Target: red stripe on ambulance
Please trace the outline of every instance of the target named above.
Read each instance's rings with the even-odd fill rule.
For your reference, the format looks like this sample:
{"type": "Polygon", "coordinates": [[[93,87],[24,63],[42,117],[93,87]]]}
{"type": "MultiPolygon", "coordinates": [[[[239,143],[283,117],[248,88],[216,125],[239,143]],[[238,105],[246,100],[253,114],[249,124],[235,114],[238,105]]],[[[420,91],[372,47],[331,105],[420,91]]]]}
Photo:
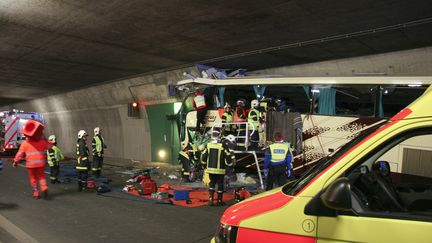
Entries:
{"type": "Polygon", "coordinates": [[[222,216],[221,221],[222,223],[234,226],[238,226],[242,220],[273,210],[277,209],[285,205],[294,198],[293,197],[286,195],[280,191],[275,193],[255,199],[242,203],[236,204],[228,208],[222,216]]]}
{"type": "Polygon", "coordinates": [[[274,232],[258,230],[245,228],[239,228],[236,242],[239,243],[269,242],[274,243],[290,242],[303,243],[316,243],[316,237],[305,236],[290,234],[274,232]]]}

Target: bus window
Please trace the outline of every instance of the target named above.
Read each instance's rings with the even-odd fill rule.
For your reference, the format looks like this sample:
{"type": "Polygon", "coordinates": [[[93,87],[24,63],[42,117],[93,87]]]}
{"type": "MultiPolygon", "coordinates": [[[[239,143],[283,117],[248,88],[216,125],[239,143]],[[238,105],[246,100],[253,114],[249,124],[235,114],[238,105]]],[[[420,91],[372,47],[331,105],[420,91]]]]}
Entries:
{"type": "Polygon", "coordinates": [[[384,117],[391,117],[404,108],[424,93],[424,92],[427,87],[421,87],[423,86],[418,87],[396,86],[382,86],[382,98],[384,117]]]}
{"type": "Polygon", "coordinates": [[[236,104],[236,101],[240,98],[242,98],[246,100],[246,107],[250,107],[250,102],[254,99],[256,99],[256,97],[252,86],[246,85],[242,86],[230,86],[226,88],[225,93],[225,102],[228,102],[233,108],[236,104]]]}
{"type": "Polygon", "coordinates": [[[289,106],[295,108],[292,110],[305,114],[309,112],[310,105],[310,101],[309,101],[305,90],[302,85],[275,85],[271,86],[267,86],[264,95],[266,97],[280,98],[284,100],[289,106]]]}
{"type": "Polygon", "coordinates": [[[333,87],[336,91],[336,115],[345,116],[374,116],[374,104],[375,100],[376,86],[364,85],[349,86],[333,87]]]}

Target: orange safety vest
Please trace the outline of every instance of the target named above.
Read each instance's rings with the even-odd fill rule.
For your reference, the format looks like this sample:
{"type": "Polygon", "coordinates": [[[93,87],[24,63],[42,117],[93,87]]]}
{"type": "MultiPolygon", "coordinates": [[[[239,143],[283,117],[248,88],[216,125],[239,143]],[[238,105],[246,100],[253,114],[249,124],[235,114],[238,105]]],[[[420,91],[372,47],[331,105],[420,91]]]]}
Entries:
{"type": "Polygon", "coordinates": [[[247,122],[246,112],[247,111],[243,108],[236,107],[234,114],[234,122],[247,122]],[[238,114],[239,109],[242,109],[242,112],[241,116],[243,117],[239,117],[238,114]]]}
{"type": "Polygon", "coordinates": [[[21,145],[14,159],[16,163],[24,159],[26,160],[26,168],[36,168],[45,167],[47,160],[46,150],[52,146],[48,141],[44,139],[36,140],[30,140],[26,139],[21,145]]]}

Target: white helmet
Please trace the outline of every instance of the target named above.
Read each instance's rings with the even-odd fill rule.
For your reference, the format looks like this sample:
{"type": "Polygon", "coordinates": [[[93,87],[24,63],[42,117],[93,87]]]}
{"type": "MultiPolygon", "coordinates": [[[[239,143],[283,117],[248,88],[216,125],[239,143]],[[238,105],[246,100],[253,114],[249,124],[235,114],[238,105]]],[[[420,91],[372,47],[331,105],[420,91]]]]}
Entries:
{"type": "Polygon", "coordinates": [[[94,134],[95,136],[100,134],[100,130],[102,130],[98,127],[95,127],[94,130],[94,134]]]}
{"type": "Polygon", "coordinates": [[[227,140],[232,143],[235,143],[236,141],[236,139],[234,135],[230,134],[231,135],[226,136],[226,140],[227,140]]]}
{"type": "Polygon", "coordinates": [[[48,141],[53,142],[51,143],[56,143],[56,136],[54,135],[50,135],[48,139],[48,141]]]}
{"type": "Polygon", "coordinates": [[[239,106],[244,107],[246,102],[245,99],[241,98],[237,100],[236,105],[239,106]]]}
{"type": "Polygon", "coordinates": [[[228,109],[228,107],[231,111],[231,107],[229,103],[226,103],[224,107],[224,111],[227,111],[228,109]]]}
{"type": "Polygon", "coordinates": [[[80,130],[78,133],[78,138],[80,139],[86,136],[88,136],[88,135],[85,130],[80,130]]]}
{"type": "Polygon", "coordinates": [[[258,100],[255,99],[251,101],[251,108],[257,108],[259,104],[258,100]]]}

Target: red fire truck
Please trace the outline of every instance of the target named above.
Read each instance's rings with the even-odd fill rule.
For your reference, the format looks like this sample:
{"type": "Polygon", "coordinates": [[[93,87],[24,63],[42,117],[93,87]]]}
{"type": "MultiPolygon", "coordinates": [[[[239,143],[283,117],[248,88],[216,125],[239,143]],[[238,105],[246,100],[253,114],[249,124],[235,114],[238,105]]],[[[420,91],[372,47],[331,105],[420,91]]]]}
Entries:
{"type": "Polygon", "coordinates": [[[12,152],[17,151],[21,143],[25,140],[25,136],[20,132],[21,127],[24,125],[27,120],[35,120],[44,124],[43,117],[39,113],[35,112],[27,112],[15,110],[10,111],[1,111],[0,114],[1,123],[0,121],[1,130],[0,147],[0,151],[7,152],[12,152]]]}

